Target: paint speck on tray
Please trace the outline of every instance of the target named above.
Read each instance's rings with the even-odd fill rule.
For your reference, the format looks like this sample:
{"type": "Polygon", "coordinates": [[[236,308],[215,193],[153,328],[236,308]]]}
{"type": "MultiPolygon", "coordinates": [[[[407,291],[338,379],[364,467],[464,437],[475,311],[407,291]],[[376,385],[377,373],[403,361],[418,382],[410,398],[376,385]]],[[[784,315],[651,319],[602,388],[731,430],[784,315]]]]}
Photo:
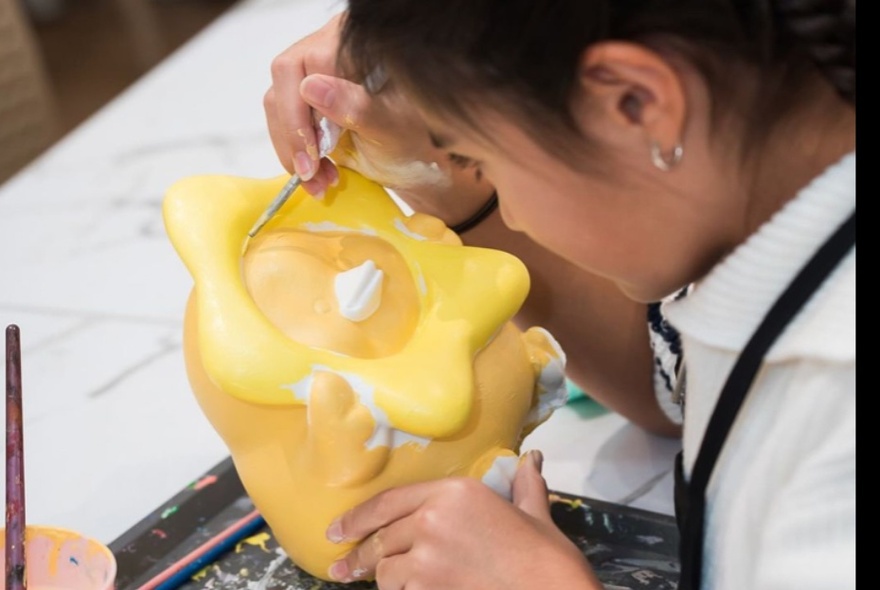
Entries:
{"type": "Polygon", "coordinates": [[[217,476],[213,475],[208,475],[195,482],[191,486],[193,490],[200,490],[217,482],[218,480],[217,476]]]}

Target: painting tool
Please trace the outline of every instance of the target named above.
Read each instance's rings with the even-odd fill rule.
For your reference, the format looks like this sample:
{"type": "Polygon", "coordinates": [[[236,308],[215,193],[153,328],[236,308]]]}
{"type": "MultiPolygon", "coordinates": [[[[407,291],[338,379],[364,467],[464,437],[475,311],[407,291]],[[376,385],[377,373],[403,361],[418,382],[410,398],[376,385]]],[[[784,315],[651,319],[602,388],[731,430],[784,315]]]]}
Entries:
{"type": "MultiPolygon", "coordinates": [[[[246,252],[250,241],[277,213],[295,191],[302,183],[302,179],[295,173],[287,182],[277,195],[251,228],[246,237],[241,254],[246,252]]],[[[319,161],[335,149],[338,140],[341,133],[341,129],[323,116],[318,123],[320,134],[319,161]]]]}
{"type": "Polygon", "coordinates": [[[23,436],[20,333],[18,326],[9,325],[6,330],[6,503],[5,534],[5,589],[10,590],[24,590],[26,586],[25,539],[25,501],[23,459],[23,436]]]}
{"type": "Polygon", "coordinates": [[[219,559],[223,554],[234,548],[236,544],[259,531],[266,523],[258,511],[254,510],[229,526],[177,561],[142,585],[138,590],[171,590],[177,588],[185,583],[203,568],[219,559]]]}
{"type": "Polygon", "coordinates": [[[294,174],[287,182],[278,194],[248,232],[243,250],[245,252],[250,240],[259,232],[287,201],[296,189],[301,185],[302,181],[298,174],[294,174]]]}

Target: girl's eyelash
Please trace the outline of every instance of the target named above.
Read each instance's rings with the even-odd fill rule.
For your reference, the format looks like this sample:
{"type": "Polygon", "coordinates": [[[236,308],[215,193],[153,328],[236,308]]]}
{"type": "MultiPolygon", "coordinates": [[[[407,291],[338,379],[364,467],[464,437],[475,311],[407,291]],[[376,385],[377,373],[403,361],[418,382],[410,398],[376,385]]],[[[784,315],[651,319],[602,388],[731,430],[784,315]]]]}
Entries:
{"type": "Polygon", "coordinates": [[[479,162],[468,157],[454,153],[449,153],[448,157],[451,163],[458,167],[463,169],[470,168],[474,168],[475,179],[479,182],[482,178],[482,171],[479,162]]]}
{"type": "Polygon", "coordinates": [[[448,156],[449,160],[455,165],[459,167],[464,168],[474,165],[476,163],[472,159],[462,155],[454,153],[449,153],[448,156]]]}

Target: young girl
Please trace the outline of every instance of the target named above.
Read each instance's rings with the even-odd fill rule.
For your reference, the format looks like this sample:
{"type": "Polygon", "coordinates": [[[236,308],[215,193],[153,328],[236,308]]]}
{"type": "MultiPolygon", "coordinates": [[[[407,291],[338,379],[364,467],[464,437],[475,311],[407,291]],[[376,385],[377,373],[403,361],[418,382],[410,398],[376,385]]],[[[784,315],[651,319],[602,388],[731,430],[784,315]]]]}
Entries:
{"type": "MultiPolygon", "coordinates": [[[[316,195],[335,180],[335,167],[313,157],[310,108],[351,129],[359,150],[350,162],[399,191],[413,206],[464,229],[467,242],[509,249],[527,261],[539,287],[520,319],[547,326],[567,348],[573,377],[601,401],[654,432],[674,432],[671,422],[652,398],[650,351],[644,325],[645,305],[664,300],[663,315],[681,336],[684,353],[675,394],[685,410],[681,469],[682,589],[855,588],[855,3],[842,0],[698,0],[625,2],[605,0],[350,0],[347,12],[275,60],[266,110],[273,142],[284,165],[310,179],[307,188],[316,195]],[[496,194],[503,226],[493,208],[496,194]]],[[[380,588],[601,588],[586,559],[551,523],[538,455],[532,455],[518,472],[513,503],[505,502],[476,481],[448,480],[390,490],[345,514],[327,531],[329,539],[360,543],[329,572],[338,581],[376,577],[380,588]]]]}

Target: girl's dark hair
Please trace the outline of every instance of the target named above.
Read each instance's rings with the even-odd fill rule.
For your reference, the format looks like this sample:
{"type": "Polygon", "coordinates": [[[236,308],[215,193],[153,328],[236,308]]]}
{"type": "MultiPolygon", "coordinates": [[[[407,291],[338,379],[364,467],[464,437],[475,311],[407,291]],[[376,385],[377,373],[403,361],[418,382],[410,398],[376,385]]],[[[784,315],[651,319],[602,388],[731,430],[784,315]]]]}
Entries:
{"type": "Polygon", "coordinates": [[[341,63],[355,79],[364,79],[380,67],[430,111],[480,127],[470,117],[471,107],[484,104],[516,114],[533,137],[551,152],[564,153],[558,139],[577,129],[569,107],[577,83],[579,59],[585,47],[602,40],[626,40],[644,44],[662,52],[676,52],[692,62],[709,85],[715,114],[746,108],[752,135],[763,133],[800,99],[820,70],[845,99],[855,104],[855,0],[351,0],[342,34],[341,63]],[[756,72],[755,89],[748,100],[742,101],[744,71],[756,72]]]}
{"type": "Polygon", "coordinates": [[[780,21],[807,53],[843,98],[854,105],[855,99],[855,0],[820,1],[814,0],[776,0],[772,2],[780,21]]]}

